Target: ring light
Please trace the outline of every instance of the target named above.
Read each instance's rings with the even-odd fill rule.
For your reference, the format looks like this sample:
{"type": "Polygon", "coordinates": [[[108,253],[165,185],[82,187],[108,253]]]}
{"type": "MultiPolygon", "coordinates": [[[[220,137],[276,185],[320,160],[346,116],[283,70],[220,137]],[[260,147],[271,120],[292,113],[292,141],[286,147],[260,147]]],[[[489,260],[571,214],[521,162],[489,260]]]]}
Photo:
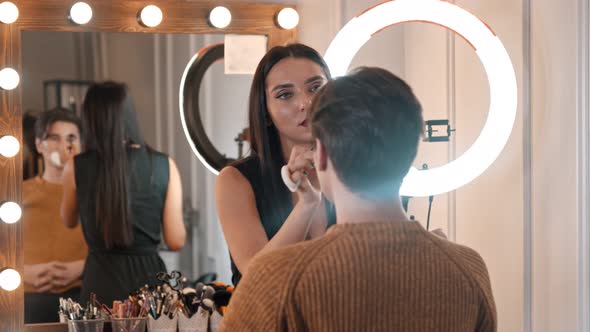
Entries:
{"type": "Polygon", "coordinates": [[[198,51],[188,63],[181,78],[179,97],[179,103],[181,123],[189,144],[191,148],[201,162],[213,173],[217,176],[221,169],[234,159],[227,158],[216,149],[209,139],[204,128],[200,115],[199,104],[199,92],[202,80],[208,68],[215,62],[224,58],[224,44],[217,44],[205,47],[198,51]]]}
{"type": "Polygon", "coordinates": [[[400,191],[400,195],[417,197],[442,194],[456,189],[472,181],[484,172],[497,158],[508,141],[515,121],[517,108],[517,85],[514,69],[508,54],[501,41],[488,26],[474,15],[456,5],[441,0],[395,0],[382,3],[369,9],[346,24],[332,41],[324,57],[334,77],[345,75],[353,58],[362,46],[375,34],[381,30],[392,25],[407,22],[424,22],[433,23],[448,28],[464,38],[474,48],[484,67],[489,82],[490,92],[490,106],[488,116],[482,131],[471,147],[455,160],[439,167],[420,171],[412,167],[404,180],[400,191]]]}

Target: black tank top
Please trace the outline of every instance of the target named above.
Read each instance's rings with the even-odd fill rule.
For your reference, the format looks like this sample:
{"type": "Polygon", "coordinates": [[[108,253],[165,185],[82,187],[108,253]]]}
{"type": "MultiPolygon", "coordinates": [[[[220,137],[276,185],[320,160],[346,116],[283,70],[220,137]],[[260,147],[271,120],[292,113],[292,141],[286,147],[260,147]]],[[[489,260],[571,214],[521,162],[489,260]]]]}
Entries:
{"type": "MultiPolygon", "coordinates": [[[[263,174],[259,159],[256,155],[253,155],[235,162],[231,165],[237,169],[247,179],[251,186],[254,193],[257,208],[261,221],[263,227],[268,239],[272,239],[279,230],[291,212],[293,208],[290,191],[281,182],[277,187],[273,186],[273,181],[269,180],[270,175],[263,174]]],[[[232,281],[234,285],[238,284],[241,278],[241,274],[234,262],[230,252],[232,276],[232,281]]],[[[333,205],[328,202],[326,205],[327,209],[328,227],[336,223],[335,213],[333,205]]]]}
{"type": "Polygon", "coordinates": [[[92,151],[86,152],[75,157],[76,190],[83,233],[88,244],[89,252],[84,269],[80,299],[80,303],[86,303],[92,292],[96,293],[98,300],[103,303],[112,303],[112,301],[125,299],[129,293],[147,284],[152,285],[160,284],[156,277],[157,273],[168,270],[157,252],[157,247],[160,242],[163,212],[169,180],[169,163],[168,156],[144,147],[139,148],[128,148],[129,176],[129,199],[133,236],[133,242],[130,247],[118,249],[106,249],[105,243],[96,219],[96,180],[100,163],[96,152],[92,151]]]}
{"type": "MultiPolygon", "coordinates": [[[[155,252],[161,238],[161,227],[164,205],[168,186],[169,174],[169,161],[166,155],[142,146],[141,148],[128,148],[128,158],[130,179],[129,184],[130,213],[132,221],[134,238],[132,246],[125,250],[151,251],[155,252]]],[[[76,189],[81,223],[83,227],[84,235],[88,243],[89,250],[104,250],[106,246],[97,226],[96,218],[95,191],[99,160],[96,152],[90,150],[75,157],[76,189]]]]}

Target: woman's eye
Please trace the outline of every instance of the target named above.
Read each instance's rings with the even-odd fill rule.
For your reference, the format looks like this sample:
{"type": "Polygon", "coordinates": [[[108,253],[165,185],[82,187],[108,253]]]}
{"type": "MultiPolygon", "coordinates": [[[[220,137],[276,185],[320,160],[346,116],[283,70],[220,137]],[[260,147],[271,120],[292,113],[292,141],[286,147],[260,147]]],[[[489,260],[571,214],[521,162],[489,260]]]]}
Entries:
{"type": "Polygon", "coordinates": [[[281,93],[276,96],[277,99],[284,99],[282,100],[289,99],[292,95],[292,93],[288,92],[284,92],[286,93],[281,93]]]}

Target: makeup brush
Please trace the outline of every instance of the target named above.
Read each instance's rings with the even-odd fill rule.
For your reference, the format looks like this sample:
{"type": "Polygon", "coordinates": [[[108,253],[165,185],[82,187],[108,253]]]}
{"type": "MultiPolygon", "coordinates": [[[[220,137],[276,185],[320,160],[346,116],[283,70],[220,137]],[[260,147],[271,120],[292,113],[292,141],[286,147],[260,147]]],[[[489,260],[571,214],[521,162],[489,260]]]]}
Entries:
{"type": "Polygon", "coordinates": [[[206,299],[211,299],[214,294],[215,294],[215,290],[212,286],[206,285],[203,288],[203,297],[206,299]]]}
{"type": "Polygon", "coordinates": [[[202,308],[210,313],[214,310],[215,306],[213,301],[211,300],[212,299],[206,298],[202,301],[201,306],[202,308]]]}

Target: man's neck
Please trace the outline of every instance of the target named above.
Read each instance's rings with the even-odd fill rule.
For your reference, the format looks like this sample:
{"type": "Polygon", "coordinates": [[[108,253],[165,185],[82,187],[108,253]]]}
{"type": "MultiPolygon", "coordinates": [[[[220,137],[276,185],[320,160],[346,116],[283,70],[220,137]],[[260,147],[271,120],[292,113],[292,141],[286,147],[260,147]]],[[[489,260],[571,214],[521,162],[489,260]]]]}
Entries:
{"type": "Polygon", "coordinates": [[[389,199],[377,200],[369,200],[347,191],[341,192],[334,197],[334,203],[336,210],[337,224],[354,224],[377,222],[399,222],[410,221],[405,212],[402,205],[401,198],[397,195],[389,199]]]}
{"type": "Polygon", "coordinates": [[[59,169],[51,165],[45,165],[45,168],[42,177],[46,182],[54,184],[62,184],[62,181],[63,169],[59,169]]]}

